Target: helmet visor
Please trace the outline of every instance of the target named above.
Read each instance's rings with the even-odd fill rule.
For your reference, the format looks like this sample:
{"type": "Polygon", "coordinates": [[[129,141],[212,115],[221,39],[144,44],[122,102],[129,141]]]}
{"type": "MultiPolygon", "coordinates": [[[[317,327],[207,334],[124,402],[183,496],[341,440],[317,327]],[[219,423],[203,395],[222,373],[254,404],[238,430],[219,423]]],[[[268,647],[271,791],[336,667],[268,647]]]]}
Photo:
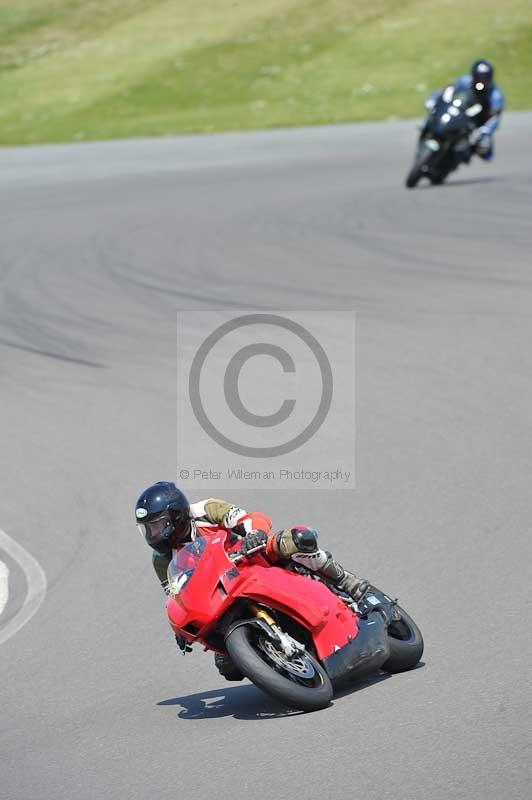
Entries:
{"type": "Polygon", "coordinates": [[[175,533],[175,539],[178,541],[182,541],[190,536],[191,528],[190,508],[185,509],[181,509],[178,511],[173,513],[173,522],[175,533]]]}
{"type": "Polygon", "coordinates": [[[167,529],[171,521],[167,511],[153,520],[137,523],[137,527],[142,536],[146,539],[147,543],[151,546],[155,546],[166,542],[168,538],[168,531],[167,529]]]}

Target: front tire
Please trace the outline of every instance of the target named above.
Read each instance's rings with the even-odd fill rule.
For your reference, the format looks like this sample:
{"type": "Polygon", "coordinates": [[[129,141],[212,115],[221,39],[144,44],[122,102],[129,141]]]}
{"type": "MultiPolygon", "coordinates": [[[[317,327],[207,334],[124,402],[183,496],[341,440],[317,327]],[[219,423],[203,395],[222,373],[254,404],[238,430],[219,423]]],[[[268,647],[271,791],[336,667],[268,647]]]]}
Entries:
{"type": "Polygon", "coordinates": [[[408,174],[405,182],[406,188],[415,188],[421,177],[426,176],[428,171],[428,166],[434,155],[432,151],[427,149],[417,158],[412,168],[408,174]]]}
{"type": "Polygon", "coordinates": [[[424,648],[423,638],[420,630],[414,621],[403,609],[396,605],[393,610],[397,619],[393,619],[388,628],[388,641],[390,648],[390,655],[386,662],[382,665],[381,669],[391,673],[396,673],[413,669],[421,659],[424,648]]]}
{"type": "Polygon", "coordinates": [[[307,711],[315,711],[326,707],[332,699],[333,689],[331,682],[323,666],[306,650],[292,659],[288,659],[281,649],[275,647],[275,645],[260,628],[252,624],[242,624],[233,629],[225,640],[226,648],[234,664],[257,686],[289,707],[307,711]]]}

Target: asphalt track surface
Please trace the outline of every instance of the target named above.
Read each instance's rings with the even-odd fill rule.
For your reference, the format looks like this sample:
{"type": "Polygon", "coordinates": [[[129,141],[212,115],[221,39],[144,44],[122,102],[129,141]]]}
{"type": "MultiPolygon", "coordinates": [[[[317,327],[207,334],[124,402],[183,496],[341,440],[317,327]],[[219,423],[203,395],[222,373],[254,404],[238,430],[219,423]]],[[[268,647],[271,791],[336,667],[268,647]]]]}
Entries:
{"type": "MultiPolygon", "coordinates": [[[[395,800],[525,798],[530,784],[530,662],[530,546],[532,459],[532,179],[530,171],[531,115],[507,115],[497,140],[498,159],[462,170],[440,188],[403,189],[415,133],[413,123],[0,151],[1,235],[0,296],[2,528],[40,562],[48,580],[47,596],[35,616],[1,647],[1,798],[248,798],[391,798],[395,800]],[[242,492],[236,502],[268,509],[279,527],[294,519],[312,521],[340,559],[399,597],[426,634],[424,666],[407,674],[366,682],[315,714],[289,714],[250,684],[226,684],[214,670],[209,653],[177,657],[147,551],[134,530],[131,508],[138,491],[153,480],[175,476],[175,310],[213,307],[357,310],[357,491],[242,492]]],[[[10,599],[0,622],[5,624],[25,599],[25,578],[7,554],[0,553],[10,572],[10,599]]]]}

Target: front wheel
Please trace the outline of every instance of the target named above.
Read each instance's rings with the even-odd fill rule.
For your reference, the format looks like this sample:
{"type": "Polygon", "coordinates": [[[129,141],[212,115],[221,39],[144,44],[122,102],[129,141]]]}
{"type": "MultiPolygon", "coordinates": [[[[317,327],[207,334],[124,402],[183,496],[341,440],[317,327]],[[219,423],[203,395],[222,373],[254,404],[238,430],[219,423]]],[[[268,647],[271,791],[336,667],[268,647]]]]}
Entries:
{"type": "Polygon", "coordinates": [[[425,150],[416,160],[406,179],[405,184],[407,188],[415,188],[421,177],[426,176],[428,172],[429,163],[432,159],[434,154],[431,150],[425,150]]]}
{"type": "Polygon", "coordinates": [[[256,685],[289,707],[307,711],[319,710],[327,706],[333,697],[333,686],[323,666],[309,653],[305,650],[290,658],[258,627],[252,624],[242,624],[232,630],[225,640],[226,648],[234,664],[256,685]]]}
{"type": "Polygon", "coordinates": [[[390,655],[386,662],[382,665],[381,669],[391,673],[406,671],[414,668],[420,660],[423,653],[424,645],[423,638],[420,630],[414,621],[403,609],[396,605],[394,609],[394,618],[388,627],[388,641],[390,648],[390,655]]]}

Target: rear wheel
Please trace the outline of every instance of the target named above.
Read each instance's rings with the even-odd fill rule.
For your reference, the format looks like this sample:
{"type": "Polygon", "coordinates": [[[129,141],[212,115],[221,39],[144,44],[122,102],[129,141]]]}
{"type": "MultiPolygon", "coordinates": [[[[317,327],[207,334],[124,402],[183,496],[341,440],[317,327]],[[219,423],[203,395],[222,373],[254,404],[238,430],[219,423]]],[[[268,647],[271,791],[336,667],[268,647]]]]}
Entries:
{"type": "Polygon", "coordinates": [[[429,174],[430,181],[434,185],[442,185],[448,176],[456,167],[454,155],[451,153],[438,163],[438,168],[429,174]]]}
{"type": "Polygon", "coordinates": [[[390,655],[386,662],[382,665],[381,669],[388,672],[395,673],[410,670],[417,665],[423,653],[424,645],[423,638],[420,630],[414,621],[403,609],[396,605],[394,609],[394,617],[388,628],[388,641],[390,648],[390,655]]]}
{"type": "Polygon", "coordinates": [[[324,708],[330,703],[333,695],[333,687],[324,667],[305,649],[289,659],[283,651],[260,627],[252,624],[242,624],[232,630],[227,637],[225,642],[227,650],[234,664],[256,685],[288,706],[306,711],[312,711],[324,708]]]}
{"type": "Polygon", "coordinates": [[[430,176],[430,180],[433,185],[442,185],[445,180],[448,174],[448,172],[441,172],[430,176]]]}
{"type": "Polygon", "coordinates": [[[430,180],[433,185],[442,185],[450,173],[457,169],[462,160],[452,148],[438,161],[437,169],[433,170],[429,175],[430,180]]]}

